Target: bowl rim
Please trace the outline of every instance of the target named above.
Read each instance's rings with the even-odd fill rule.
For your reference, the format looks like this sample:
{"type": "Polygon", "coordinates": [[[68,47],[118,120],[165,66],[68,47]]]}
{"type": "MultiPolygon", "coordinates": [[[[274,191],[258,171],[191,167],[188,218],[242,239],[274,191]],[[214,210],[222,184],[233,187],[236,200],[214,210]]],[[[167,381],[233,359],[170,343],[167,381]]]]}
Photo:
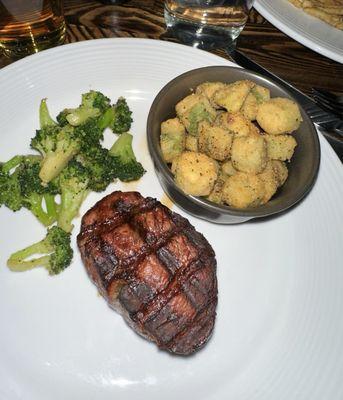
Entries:
{"type": "MultiPolygon", "coordinates": [[[[253,71],[236,66],[213,65],[198,68],[187,71],[174,78],[161,88],[151,104],[147,120],[147,139],[149,151],[155,167],[164,177],[167,181],[182,197],[186,197],[193,205],[202,207],[213,213],[231,216],[242,217],[248,219],[265,217],[277,214],[287,210],[303,199],[312,189],[316,181],[320,165],[321,155],[318,133],[313,123],[302,106],[286,88],[271,79],[253,71]],[[297,196],[291,198],[285,203],[280,203],[270,210],[266,209],[268,203],[260,206],[247,208],[243,209],[231,207],[227,205],[222,205],[211,202],[204,198],[186,194],[184,191],[177,186],[174,180],[172,172],[163,159],[161,151],[159,147],[153,140],[151,132],[152,132],[151,126],[155,117],[155,108],[167,91],[178,81],[196,73],[214,69],[241,71],[248,74],[252,79],[257,78],[285,92],[287,96],[298,104],[303,120],[304,124],[305,120],[309,128],[309,132],[313,139],[313,157],[314,165],[308,178],[306,183],[297,196]]],[[[182,204],[176,203],[182,208],[182,204]]]]}

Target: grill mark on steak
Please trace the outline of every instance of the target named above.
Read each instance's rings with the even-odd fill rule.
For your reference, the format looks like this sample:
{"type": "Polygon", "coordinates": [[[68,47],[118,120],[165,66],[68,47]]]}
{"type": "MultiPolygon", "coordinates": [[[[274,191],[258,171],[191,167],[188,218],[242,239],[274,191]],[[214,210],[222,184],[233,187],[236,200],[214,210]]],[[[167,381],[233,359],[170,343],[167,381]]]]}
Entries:
{"type": "Polygon", "coordinates": [[[100,201],[86,213],[82,220],[81,231],[78,237],[78,243],[83,261],[92,280],[98,287],[100,292],[108,301],[110,306],[121,312],[129,324],[140,334],[156,342],[159,347],[178,354],[190,354],[205,344],[210,336],[214,325],[217,300],[216,262],[214,251],[202,234],[198,233],[187,219],[173,212],[153,198],[143,198],[138,192],[115,192],[100,201]]]}

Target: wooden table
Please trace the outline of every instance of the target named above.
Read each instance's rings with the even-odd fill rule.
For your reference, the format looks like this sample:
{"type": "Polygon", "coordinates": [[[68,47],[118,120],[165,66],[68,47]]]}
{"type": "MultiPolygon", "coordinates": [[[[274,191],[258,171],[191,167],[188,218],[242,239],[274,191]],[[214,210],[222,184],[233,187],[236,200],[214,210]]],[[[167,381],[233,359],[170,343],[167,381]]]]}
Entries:
{"type": "MultiPolygon", "coordinates": [[[[343,65],[321,55],[311,50],[284,34],[264,19],[257,11],[253,10],[246,26],[239,38],[237,48],[243,51],[248,56],[309,95],[313,86],[319,87],[333,91],[343,91],[343,65]]],[[[96,38],[111,37],[139,37],[172,41],[176,41],[166,29],[163,14],[163,0],[129,0],[121,5],[105,4],[101,1],[83,0],[64,0],[67,26],[67,43],[96,38]]],[[[0,68],[13,62],[4,56],[0,56],[0,68]]],[[[343,145],[336,144],[335,149],[343,161],[343,145]]],[[[212,53],[230,59],[224,50],[217,50],[212,53]]]]}

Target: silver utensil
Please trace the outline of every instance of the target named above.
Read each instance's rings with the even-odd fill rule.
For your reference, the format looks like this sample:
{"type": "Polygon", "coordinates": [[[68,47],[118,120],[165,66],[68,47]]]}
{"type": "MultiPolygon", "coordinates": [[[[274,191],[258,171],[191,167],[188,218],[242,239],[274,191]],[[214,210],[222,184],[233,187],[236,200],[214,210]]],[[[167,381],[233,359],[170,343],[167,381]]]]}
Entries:
{"type": "Polygon", "coordinates": [[[329,111],[334,113],[340,117],[341,118],[343,118],[343,96],[341,95],[336,95],[326,90],[317,88],[312,88],[312,95],[314,99],[318,104],[320,106],[329,111]]]}
{"type": "MultiPolygon", "coordinates": [[[[313,122],[315,124],[323,130],[333,132],[337,135],[341,135],[343,137],[343,120],[336,115],[320,107],[316,102],[296,88],[287,82],[272,73],[257,63],[253,61],[239,51],[233,49],[229,54],[232,59],[239,65],[245,68],[264,75],[286,88],[298,102],[299,102],[313,122]]],[[[343,138],[341,143],[343,144],[343,138]]]]}

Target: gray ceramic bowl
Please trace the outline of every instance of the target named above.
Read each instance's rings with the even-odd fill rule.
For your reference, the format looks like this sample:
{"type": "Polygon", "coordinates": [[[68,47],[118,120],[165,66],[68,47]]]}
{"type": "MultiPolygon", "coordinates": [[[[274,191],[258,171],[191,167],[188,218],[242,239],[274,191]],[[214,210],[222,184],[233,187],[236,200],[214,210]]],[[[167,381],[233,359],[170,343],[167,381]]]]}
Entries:
{"type": "Polygon", "coordinates": [[[208,81],[232,82],[244,79],[249,79],[270,89],[271,97],[292,97],[287,91],[271,81],[250,71],[234,67],[214,66],[196,69],[185,73],[172,80],[159,92],[151,106],[147,123],[147,136],[149,149],[160,182],[163,188],[174,202],[187,212],[195,216],[215,223],[226,224],[240,223],[251,219],[270,216],[284,211],[299,202],[311,189],[316,179],[320,162],[320,146],[316,130],[304,110],[300,107],[303,121],[295,136],[298,144],[291,161],[288,165],[289,175],[285,183],[268,203],[254,208],[237,209],[222,205],[218,205],[200,197],[196,197],[185,194],[174,182],[172,173],[163,159],[159,143],[161,122],[167,119],[175,117],[175,105],[182,99],[191,93],[194,88],[201,83],[208,81]]]}

